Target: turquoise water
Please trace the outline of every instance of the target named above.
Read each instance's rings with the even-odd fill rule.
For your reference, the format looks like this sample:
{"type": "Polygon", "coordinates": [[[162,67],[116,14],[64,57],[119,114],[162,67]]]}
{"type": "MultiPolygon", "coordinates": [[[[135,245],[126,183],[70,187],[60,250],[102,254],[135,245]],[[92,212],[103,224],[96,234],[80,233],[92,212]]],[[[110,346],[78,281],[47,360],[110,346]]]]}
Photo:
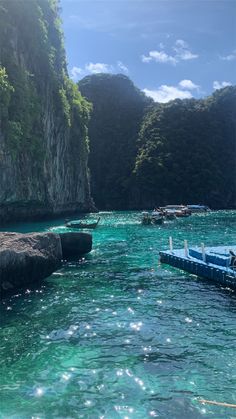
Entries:
{"type": "MultiPolygon", "coordinates": [[[[236,418],[235,409],[200,404],[198,399],[216,400],[220,402],[236,403],[236,293],[172,268],[158,264],[158,251],[168,247],[168,236],[173,237],[175,247],[182,247],[185,238],[193,245],[203,242],[207,245],[231,245],[236,243],[236,211],[221,211],[197,215],[154,227],[140,225],[141,214],[137,212],[123,212],[101,213],[101,222],[93,233],[93,251],[83,259],[69,263],[39,286],[31,287],[3,300],[1,310],[0,348],[1,352],[0,371],[1,389],[0,418],[28,419],[73,418],[131,418],[143,419],[152,417],[189,419],[206,418],[236,418]]],[[[55,231],[64,231],[63,220],[41,223],[13,225],[7,230],[20,231],[44,231],[51,227],[55,231]]]]}

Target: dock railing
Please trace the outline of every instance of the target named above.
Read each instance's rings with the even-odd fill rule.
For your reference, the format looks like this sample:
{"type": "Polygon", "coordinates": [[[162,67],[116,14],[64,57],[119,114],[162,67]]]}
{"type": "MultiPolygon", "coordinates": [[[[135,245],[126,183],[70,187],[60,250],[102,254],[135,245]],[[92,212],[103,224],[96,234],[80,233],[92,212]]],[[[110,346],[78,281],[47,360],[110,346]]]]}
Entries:
{"type": "Polygon", "coordinates": [[[236,253],[236,246],[232,245],[232,251],[230,246],[223,246],[205,247],[205,243],[201,243],[200,246],[188,247],[188,241],[184,240],[184,247],[174,249],[173,237],[169,237],[169,250],[160,251],[160,261],[169,265],[183,270],[187,272],[203,278],[209,279],[222,284],[222,285],[236,289],[236,256],[234,259],[234,253],[236,253]]]}

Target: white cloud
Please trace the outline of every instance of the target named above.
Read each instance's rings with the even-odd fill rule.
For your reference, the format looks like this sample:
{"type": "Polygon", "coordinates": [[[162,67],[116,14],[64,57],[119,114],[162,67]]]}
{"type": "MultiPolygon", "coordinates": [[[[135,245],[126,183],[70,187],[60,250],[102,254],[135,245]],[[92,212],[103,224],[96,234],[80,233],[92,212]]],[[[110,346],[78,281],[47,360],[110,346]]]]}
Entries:
{"type": "Polygon", "coordinates": [[[216,90],[229,86],[233,85],[232,84],[231,82],[224,81],[220,82],[218,81],[214,81],[213,84],[213,89],[216,90]]]}
{"type": "Polygon", "coordinates": [[[106,73],[116,73],[121,72],[126,74],[130,73],[127,67],[122,62],[118,60],[116,64],[117,65],[112,65],[104,63],[91,63],[93,62],[88,63],[82,68],[74,66],[70,71],[70,73],[72,80],[76,82],[84,76],[89,74],[106,73]]]}
{"type": "Polygon", "coordinates": [[[194,84],[191,80],[185,79],[186,80],[182,80],[179,82],[179,86],[184,89],[187,89],[192,90],[197,89],[197,90],[199,89],[199,85],[194,84]]]}
{"type": "Polygon", "coordinates": [[[189,46],[186,41],[180,39],[175,42],[175,46],[173,48],[176,53],[176,56],[175,56],[177,60],[190,60],[198,58],[198,54],[194,54],[190,51],[189,46]]]}
{"type": "Polygon", "coordinates": [[[190,91],[184,90],[184,91],[174,86],[162,85],[156,90],[143,89],[143,92],[148,96],[152,98],[155,102],[166,103],[170,101],[178,98],[179,99],[185,99],[192,98],[192,94],[190,91]]]}
{"type": "Polygon", "coordinates": [[[142,55],[141,58],[144,63],[147,63],[152,61],[162,63],[168,63],[174,65],[176,65],[178,62],[183,61],[190,60],[198,58],[198,55],[191,52],[189,47],[187,43],[183,40],[180,39],[175,42],[173,49],[175,51],[175,55],[171,55],[167,53],[162,49],[164,49],[164,45],[162,43],[159,45],[162,50],[160,51],[155,50],[149,51],[148,55],[142,55]]]}
{"type": "Polygon", "coordinates": [[[128,66],[126,66],[120,61],[118,61],[117,64],[118,68],[123,72],[127,74],[129,73],[129,71],[127,67],[128,66]]]}
{"type": "Polygon", "coordinates": [[[192,52],[187,50],[183,50],[177,54],[177,58],[179,58],[181,60],[190,60],[198,58],[198,55],[196,54],[190,53],[192,52]]]}
{"type": "Polygon", "coordinates": [[[149,56],[142,55],[141,58],[142,62],[146,62],[144,63],[152,61],[152,58],[149,56]]]}
{"type": "Polygon", "coordinates": [[[225,56],[220,56],[220,57],[222,60],[231,61],[236,59],[236,50],[232,51],[232,53],[225,56]]]}
{"type": "Polygon", "coordinates": [[[71,78],[75,81],[76,81],[80,78],[79,77],[83,72],[84,71],[80,68],[75,66],[71,69],[70,74],[71,72],[71,78]]]}
{"type": "Polygon", "coordinates": [[[153,61],[163,63],[170,63],[174,65],[175,65],[177,61],[176,60],[174,57],[169,55],[162,51],[150,51],[148,54],[148,56],[142,55],[142,61],[144,62],[148,62],[153,61]]]}
{"type": "Polygon", "coordinates": [[[111,72],[113,71],[113,67],[108,64],[102,63],[90,63],[85,65],[85,70],[92,74],[102,73],[106,73],[111,72]]]}
{"type": "Polygon", "coordinates": [[[186,41],[179,39],[178,40],[177,39],[175,43],[176,47],[177,48],[188,48],[188,45],[186,41]]]}

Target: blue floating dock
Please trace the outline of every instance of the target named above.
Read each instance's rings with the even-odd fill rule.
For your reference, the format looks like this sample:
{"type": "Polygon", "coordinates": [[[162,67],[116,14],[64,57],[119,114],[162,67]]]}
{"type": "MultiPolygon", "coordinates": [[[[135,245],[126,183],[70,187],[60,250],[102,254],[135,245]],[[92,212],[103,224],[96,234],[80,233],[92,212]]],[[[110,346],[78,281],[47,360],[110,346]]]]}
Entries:
{"type": "Polygon", "coordinates": [[[236,265],[234,269],[230,266],[230,258],[229,249],[236,253],[236,247],[234,244],[233,246],[205,247],[205,255],[202,254],[202,248],[188,248],[187,257],[185,249],[179,249],[171,251],[160,251],[160,260],[161,262],[180,269],[203,278],[211,280],[211,281],[222,285],[229,288],[236,289],[236,265]]]}

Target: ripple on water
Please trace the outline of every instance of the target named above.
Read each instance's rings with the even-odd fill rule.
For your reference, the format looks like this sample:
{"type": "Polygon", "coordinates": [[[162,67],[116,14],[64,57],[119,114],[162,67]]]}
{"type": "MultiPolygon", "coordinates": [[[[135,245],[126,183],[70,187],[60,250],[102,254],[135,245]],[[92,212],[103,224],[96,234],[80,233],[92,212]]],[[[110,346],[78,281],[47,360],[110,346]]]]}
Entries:
{"type": "MultiPolygon", "coordinates": [[[[235,293],[171,268],[158,265],[158,251],[167,247],[169,234],[173,236],[174,246],[181,246],[184,238],[194,245],[204,240],[207,245],[232,244],[235,239],[236,227],[236,212],[221,211],[204,215],[198,214],[186,219],[167,224],[162,228],[146,228],[140,225],[140,213],[134,212],[126,213],[118,212],[102,213],[101,223],[93,233],[94,250],[84,258],[66,265],[48,279],[47,284],[26,290],[3,300],[1,310],[0,348],[1,352],[1,416],[19,419],[65,417],[76,418],[146,418],[151,417],[191,419],[206,417],[229,418],[229,411],[222,407],[199,404],[199,398],[236,403],[235,382],[236,302],[235,293]]],[[[63,219],[52,225],[37,223],[38,229],[43,230],[50,227],[55,231],[64,230],[63,219]]],[[[24,231],[36,229],[34,224],[19,226],[24,231]]]]}

